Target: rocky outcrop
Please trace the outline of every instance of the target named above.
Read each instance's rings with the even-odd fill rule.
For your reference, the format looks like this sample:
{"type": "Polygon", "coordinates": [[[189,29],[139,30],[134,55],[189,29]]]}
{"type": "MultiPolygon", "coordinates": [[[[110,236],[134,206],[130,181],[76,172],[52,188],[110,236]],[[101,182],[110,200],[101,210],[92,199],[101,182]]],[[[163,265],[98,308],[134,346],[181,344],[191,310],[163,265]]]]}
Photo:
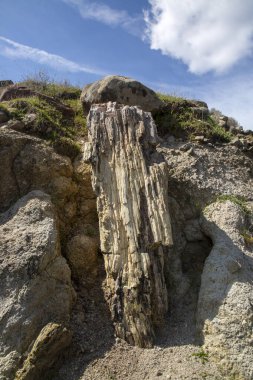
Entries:
{"type": "Polygon", "coordinates": [[[72,201],[77,192],[78,187],[72,178],[73,170],[70,159],[60,156],[54,152],[54,150],[44,143],[41,139],[10,130],[7,125],[1,128],[0,139],[0,167],[2,175],[2,180],[0,186],[0,211],[4,211],[8,208],[21,197],[33,190],[41,190],[50,194],[60,207],[62,219],[70,215],[64,205],[72,201]]]}
{"type": "MultiPolygon", "coordinates": [[[[17,216],[12,218],[8,225],[2,224],[0,244],[9,241],[1,251],[6,267],[5,277],[1,279],[1,289],[6,300],[1,302],[0,321],[1,362],[0,379],[12,380],[16,369],[20,368],[40,330],[48,323],[57,323],[62,325],[70,319],[70,329],[74,328],[72,320],[71,309],[74,299],[73,290],[70,280],[70,270],[65,259],[61,256],[60,252],[67,256],[72,273],[74,279],[90,286],[96,281],[98,236],[96,204],[95,196],[91,186],[91,168],[80,159],[76,159],[74,163],[66,156],[59,155],[41,139],[26,134],[11,130],[7,124],[0,129],[0,169],[1,173],[0,190],[0,211],[3,215],[3,224],[14,206],[18,211],[17,216]],[[48,266],[38,275],[32,273],[40,263],[40,256],[44,266],[49,259],[48,266]],[[23,268],[24,274],[29,270],[32,277],[30,285],[29,279],[23,278],[19,272],[19,265],[23,268]],[[16,298],[22,297],[22,308],[16,298]],[[34,215],[42,219],[37,221],[32,219],[34,215]],[[5,339],[4,330],[11,341],[5,339]],[[18,325],[11,330],[14,321],[18,325]],[[5,305],[9,302],[10,312],[5,305]],[[62,315],[58,310],[61,303],[62,315]],[[7,282],[6,278],[12,279],[11,283],[7,282]],[[32,302],[37,302],[32,310],[32,302]],[[33,246],[34,238],[38,245],[33,246]],[[15,225],[10,223],[15,219],[15,225]],[[10,225],[10,231],[5,229],[10,225]],[[23,253],[27,259],[22,258],[23,253]],[[7,330],[5,323],[9,326],[7,330]]],[[[57,348],[55,357],[48,357],[48,370],[51,362],[58,357],[57,348]]],[[[36,361],[40,362],[40,357],[36,354],[36,361]]],[[[47,367],[44,372],[47,379],[47,367]]]]}
{"type": "Polygon", "coordinates": [[[0,95],[1,97],[1,93],[5,90],[5,88],[11,85],[13,85],[13,81],[9,80],[1,80],[0,83],[0,95]]]}
{"type": "Polygon", "coordinates": [[[58,322],[65,323],[69,321],[71,308],[76,295],[71,284],[70,271],[65,259],[61,256],[59,236],[57,228],[57,221],[53,206],[48,195],[39,191],[34,191],[22,198],[12,207],[1,216],[0,223],[0,252],[1,258],[0,280],[1,284],[0,345],[1,350],[0,367],[2,379],[11,379],[25,356],[29,347],[37,337],[44,326],[50,322],[58,322]]]}
{"type": "Polygon", "coordinates": [[[1,80],[0,83],[0,88],[6,87],[10,85],[13,85],[13,81],[11,80],[1,80]]]}
{"type": "Polygon", "coordinates": [[[92,104],[103,103],[110,101],[114,101],[122,104],[134,106],[138,106],[145,111],[155,112],[163,108],[165,105],[158,97],[155,92],[145,86],[139,82],[133,79],[121,76],[109,76],[84,87],[81,96],[81,100],[83,104],[84,113],[88,114],[89,111],[92,104]]]}
{"type": "Polygon", "coordinates": [[[252,217],[247,216],[240,206],[228,201],[223,203],[217,202],[207,207],[201,220],[202,231],[213,240],[213,248],[205,264],[202,276],[197,315],[199,327],[203,334],[205,346],[213,358],[218,361],[222,371],[236,379],[253,379],[253,370],[252,366],[253,356],[253,338],[252,334],[253,324],[253,257],[252,246],[247,246],[247,241],[244,237],[248,228],[252,230],[252,217]]]}
{"type": "MultiPolygon", "coordinates": [[[[252,201],[253,172],[252,151],[252,133],[228,128],[229,119],[223,120],[215,138],[216,124],[211,121],[208,107],[204,102],[165,96],[164,103],[150,90],[141,84],[128,78],[112,76],[85,87],[82,96],[83,106],[86,112],[90,109],[88,120],[89,143],[84,144],[85,134],[76,134],[76,139],[86,150],[68,158],[64,146],[60,151],[52,141],[46,142],[32,135],[40,114],[28,107],[29,100],[8,100],[16,97],[37,95],[37,107],[47,102],[65,117],[58,120],[59,129],[41,123],[42,131],[65,133],[63,128],[81,125],[80,120],[74,125],[74,110],[56,100],[68,98],[68,94],[54,98],[39,93],[35,88],[18,85],[4,88],[5,103],[0,107],[0,213],[0,277],[1,282],[0,335],[0,378],[4,380],[27,380],[49,378],[58,358],[69,343],[74,329],[73,344],[63,371],[58,378],[70,379],[79,378],[88,360],[104,353],[113,343],[113,330],[102,290],[102,284],[116,330],[116,335],[133,345],[152,347],[156,330],[163,326],[168,347],[176,345],[178,354],[184,344],[189,347],[193,342],[196,324],[209,356],[219,362],[225,376],[229,374],[239,379],[253,380],[251,365],[252,359],[252,250],[253,236],[252,215],[246,210],[244,199],[252,201]],[[159,138],[151,114],[145,110],[154,112],[159,131],[164,138],[159,138]],[[23,112],[22,121],[15,120],[15,109],[23,112]],[[99,236],[105,266],[106,280],[99,248],[99,236]],[[222,136],[228,130],[236,135],[233,140],[230,134],[222,136]],[[94,190],[97,196],[98,223],[94,190]],[[78,300],[72,308],[75,298],[74,286],[78,300]],[[118,101],[105,104],[109,99],[118,101]],[[189,133],[183,129],[189,125],[189,133]]],[[[143,377],[161,376],[161,371],[151,372],[151,364],[143,377]]],[[[98,373],[92,379],[112,375],[106,368],[102,376],[98,373]]],[[[172,355],[164,357],[164,362],[173,362],[172,355]]],[[[120,353],[121,339],[115,339],[120,353]]],[[[143,378],[133,371],[133,378],[143,378]]]]}
{"type": "Polygon", "coordinates": [[[101,247],[104,257],[107,276],[106,282],[108,295],[108,300],[118,336],[133,344],[147,347],[151,345],[154,334],[154,328],[159,326],[167,309],[168,302],[164,274],[164,255],[168,246],[172,245],[170,218],[168,210],[166,164],[161,155],[157,153],[155,148],[158,142],[156,127],[150,113],[145,112],[136,107],[122,106],[115,103],[108,103],[103,105],[93,106],[90,111],[88,121],[90,149],[89,159],[92,164],[93,176],[93,187],[97,195],[97,205],[99,220],[101,247]]]}

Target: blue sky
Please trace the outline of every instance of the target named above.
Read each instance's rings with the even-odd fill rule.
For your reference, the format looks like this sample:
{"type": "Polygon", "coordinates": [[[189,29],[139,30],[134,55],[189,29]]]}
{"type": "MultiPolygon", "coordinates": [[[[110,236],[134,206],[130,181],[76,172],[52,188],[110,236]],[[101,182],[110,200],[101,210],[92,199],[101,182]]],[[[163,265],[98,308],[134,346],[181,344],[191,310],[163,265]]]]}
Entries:
{"type": "Polygon", "coordinates": [[[118,74],[136,78],[155,90],[207,101],[210,107],[218,108],[226,114],[234,117],[247,129],[253,129],[253,67],[252,63],[253,45],[253,0],[213,0],[209,3],[205,0],[97,0],[0,0],[0,79],[21,80],[40,71],[44,71],[56,80],[68,80],[74,84],[82,86],[109,74],[118,74]]]}

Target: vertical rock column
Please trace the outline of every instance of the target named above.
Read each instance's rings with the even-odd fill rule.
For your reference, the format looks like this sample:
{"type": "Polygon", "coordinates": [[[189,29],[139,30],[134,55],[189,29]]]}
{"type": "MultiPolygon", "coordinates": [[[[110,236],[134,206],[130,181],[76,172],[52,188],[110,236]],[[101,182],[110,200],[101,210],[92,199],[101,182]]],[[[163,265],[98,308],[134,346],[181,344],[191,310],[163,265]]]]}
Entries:
{"type": "Polygon", "coordinates": [[[93,173],[93,187],[97,195],[97,205],[99,220],[101,247],[104,257],[107,276],[106,283],[108,300],[115,326],[117,335],[130,343],[144,347],[151,347],[155,328],[161,324],[168,305],[167,292],[164,276],[164,257],[168,246],[172,245],[172,237],[170,219],[167,202],[167,185],[166,164],[160,154],[155,150],[158,141],[156,127],[150,113],[143,111],[136,107],[123,106],[110,102],[106,104],[92,106],[88,118],[89,143],[87,150],[93,173]]]}

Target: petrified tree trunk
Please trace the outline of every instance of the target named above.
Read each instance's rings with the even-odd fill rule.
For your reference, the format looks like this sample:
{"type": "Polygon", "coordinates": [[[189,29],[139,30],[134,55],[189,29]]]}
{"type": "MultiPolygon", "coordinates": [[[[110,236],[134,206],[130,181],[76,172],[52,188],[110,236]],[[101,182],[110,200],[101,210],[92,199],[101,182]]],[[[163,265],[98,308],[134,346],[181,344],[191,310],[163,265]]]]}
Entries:
{"type": "Polygon", "coordinates": [[[167,202],[167,185],[166,164],[160,154],[155,150],[158,141],[156,127],[150,113],[143,111],[136,107],[123,106],[116,103],[108,103],[100,105],[95,105],[91,108],[88,119],[89,141],[89,159],[92,164],[93,174],[93,186],[97,196],[97,205],[100,227],[101,249],[104,255],[107,278],[108,299],[114,322],[117,335],[130,343],[145,347],[151,346],[154,334],[154,328],[160,324],[167,309],[167,292],[164,276],[164,255],[166,251],[166,247],[172,245],[172,234],[167,202]]]}

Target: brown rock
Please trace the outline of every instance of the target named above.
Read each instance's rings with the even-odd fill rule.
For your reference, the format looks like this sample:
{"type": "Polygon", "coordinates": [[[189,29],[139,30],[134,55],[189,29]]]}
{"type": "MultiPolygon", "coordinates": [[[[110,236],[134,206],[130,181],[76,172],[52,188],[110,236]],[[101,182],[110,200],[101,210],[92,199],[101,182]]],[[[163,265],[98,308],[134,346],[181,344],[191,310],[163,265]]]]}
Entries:
{"type": "Polygon", "coordinates": [[[97,238],[88,236],[84,234],[78,234],[72,238],[69,242],[67,246],[67,258],[73,274],[75,276],[78,278],[86,277],[86,278],[91,276],[93,279],[97,272],[97,255],[98,247],[99,243],[97,238]]]}
{"type": "Polygon", "coordinates": [[[61,325],[54,323],[49,323],[42,329],[33,346],[30,353],[25,361],[21,370],[16,373],[15,380],[24,380],[47,379],[47,373],[52,367],[59,356],[66,348],[71,342],[72,335],[70,331],[66,328],[61,325]]]}

